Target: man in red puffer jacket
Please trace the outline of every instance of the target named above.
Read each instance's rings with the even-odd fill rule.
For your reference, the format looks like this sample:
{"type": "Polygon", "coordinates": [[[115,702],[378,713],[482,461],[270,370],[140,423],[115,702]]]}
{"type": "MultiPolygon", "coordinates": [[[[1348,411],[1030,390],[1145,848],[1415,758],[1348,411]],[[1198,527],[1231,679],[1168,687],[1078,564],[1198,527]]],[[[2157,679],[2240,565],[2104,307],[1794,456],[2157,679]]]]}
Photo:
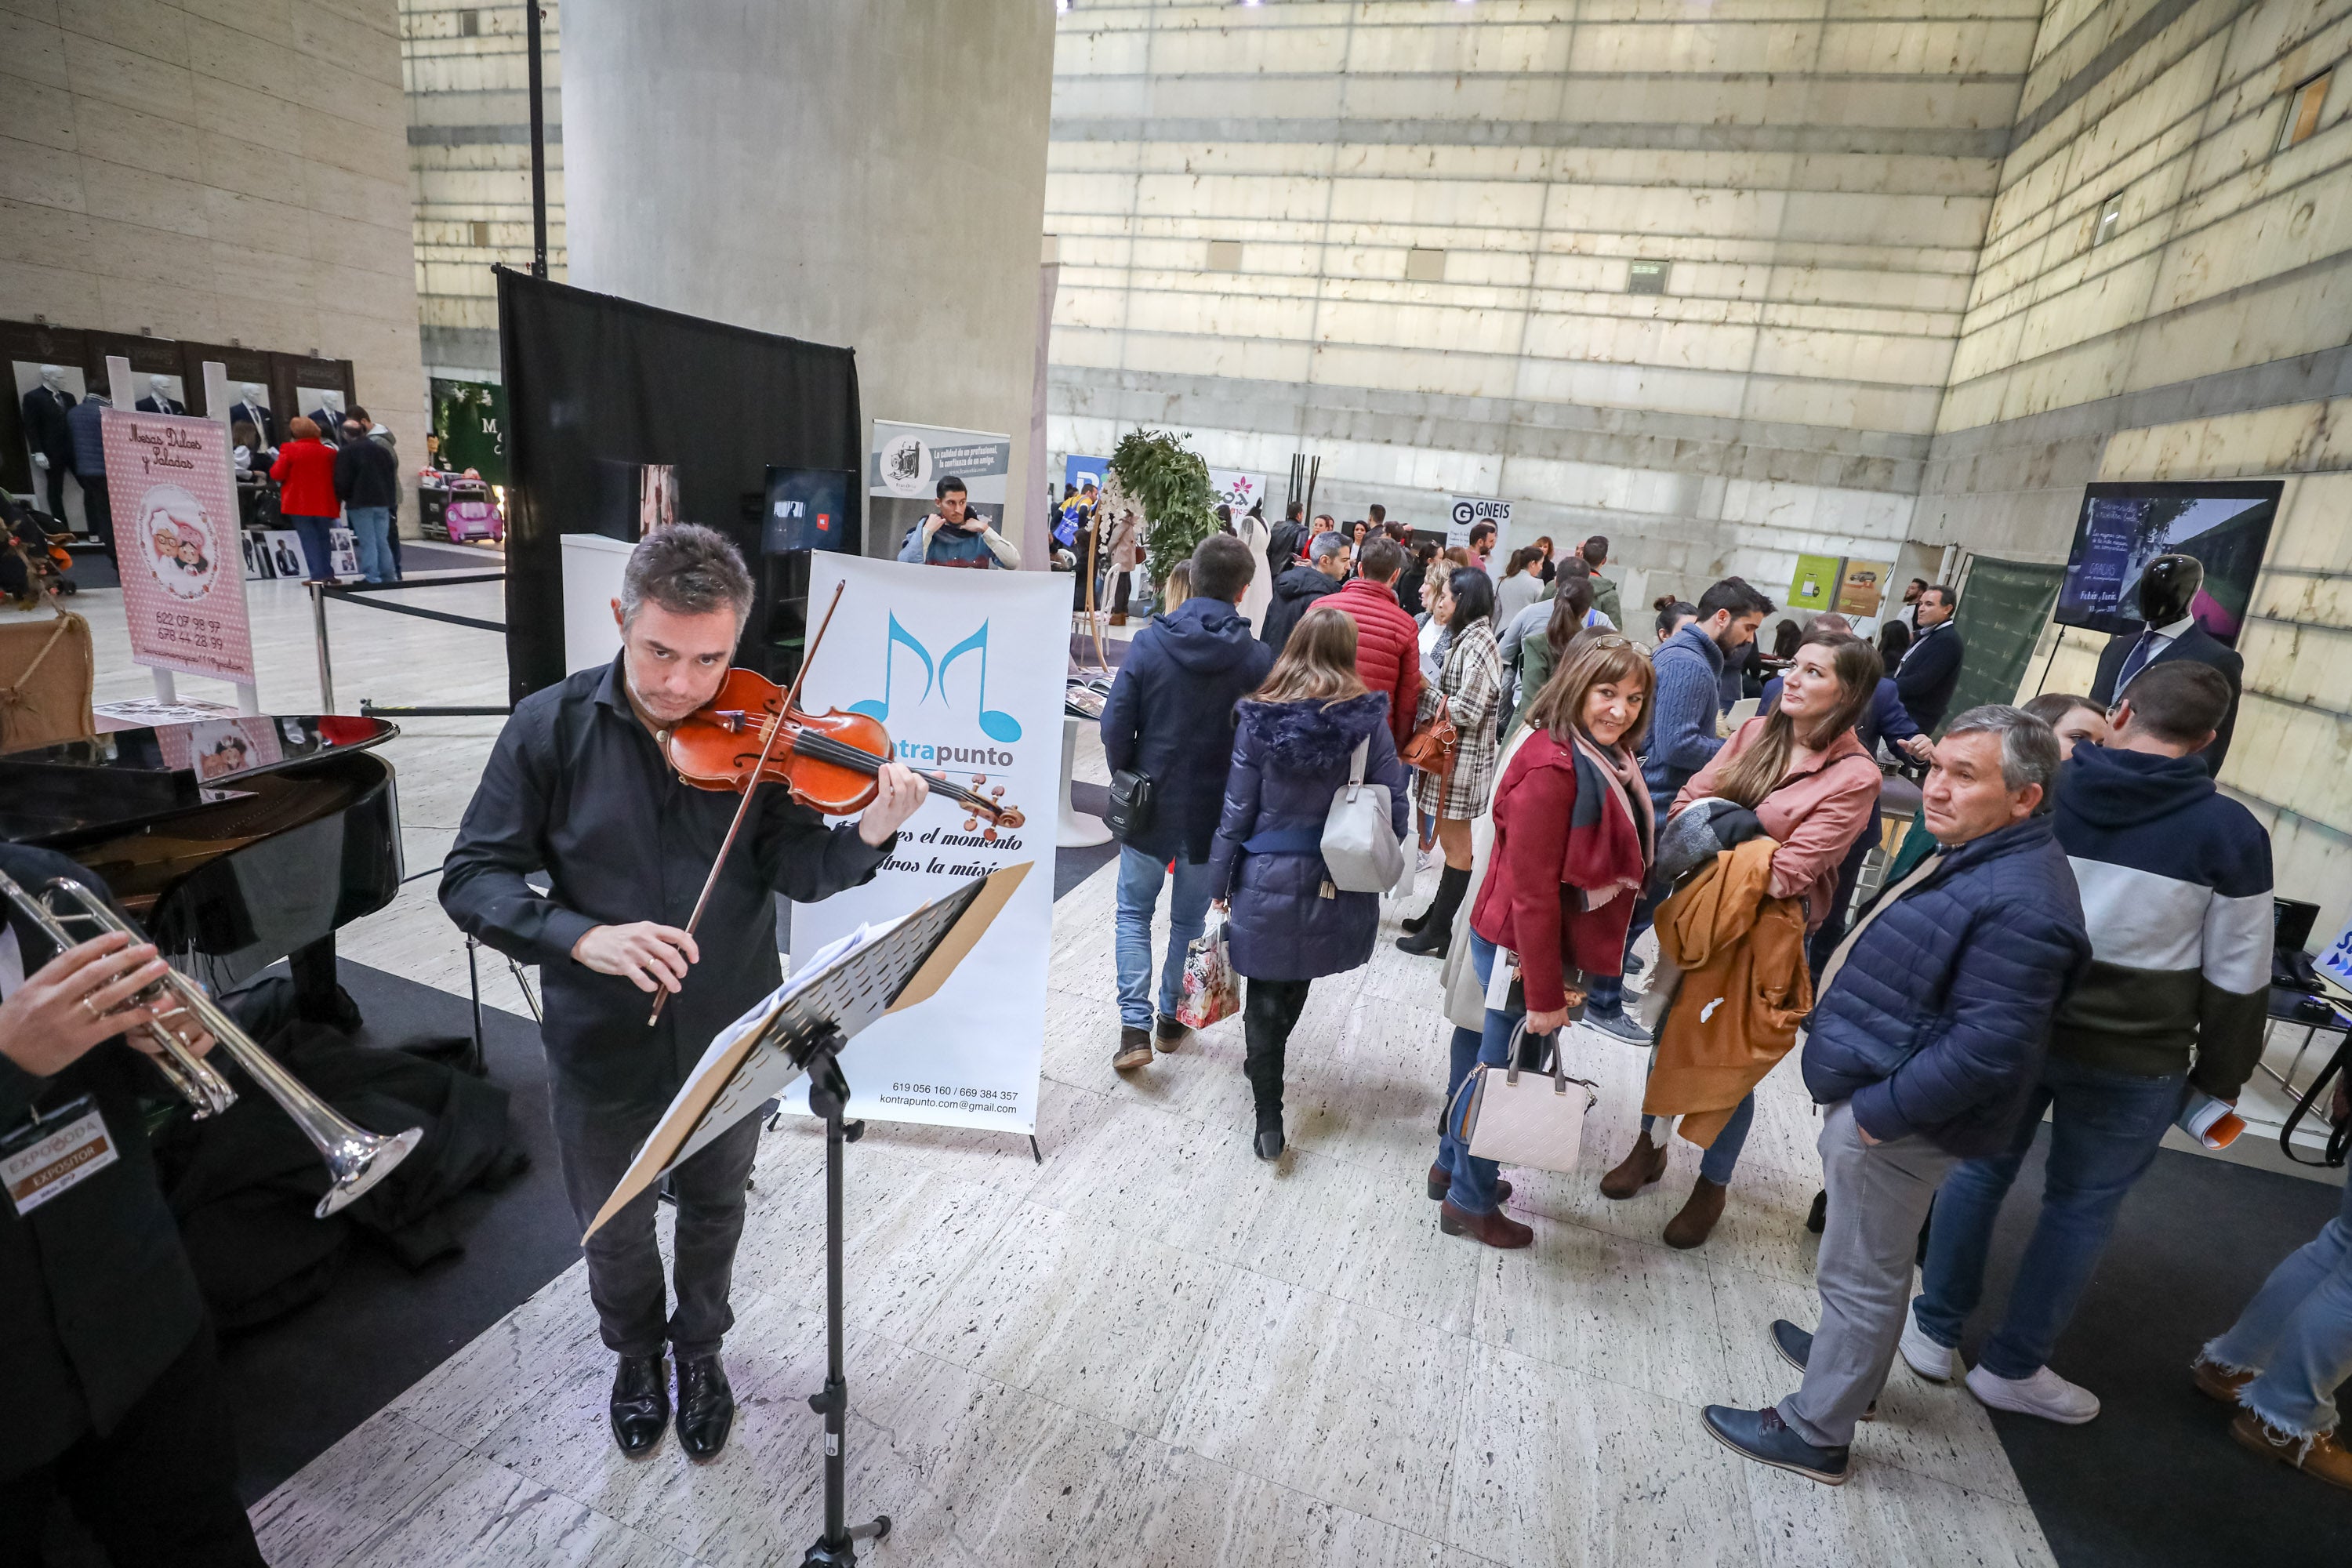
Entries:
{"type": "Polygon", "coordinates": [[[1347,582],[1328,601],[1356,620],[1359,635],[1358,663],[1360,676],[1370,689],[1389,695],[1391,730],[1400,750],[1412,736],[1423,679],[1418,647],[1418,623],[1399,605],[1394,587],[1408,560],[1402,547],[1382,535],[1372,535],[1362,547],[1359,562],[1360,574],[1347,582]]]}

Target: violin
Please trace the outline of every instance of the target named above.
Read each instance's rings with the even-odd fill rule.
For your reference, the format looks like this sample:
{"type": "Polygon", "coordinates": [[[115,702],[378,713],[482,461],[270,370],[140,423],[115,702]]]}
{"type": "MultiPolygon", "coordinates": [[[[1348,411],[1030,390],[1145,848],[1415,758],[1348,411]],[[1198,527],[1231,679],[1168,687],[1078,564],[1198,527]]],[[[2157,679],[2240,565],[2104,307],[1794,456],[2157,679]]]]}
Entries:
{"type": "MultiPolygon", "coordinates": [[[[682,780],[699,788],[739,793],[761,783],[782,784],[794,799],[829,816],[845,816],[861,809],[876,798],[879,768],[895,758],[893,743],[879,720],[837,710],[816,715],[787,703],[786,690],[749,668],[730,668],[712,701],[675,726],[669,733],[667,754],[682,780]]],[[[976,824],[984,817],[990,825],[983,837],[1021,827],[1026,820],[1018,807],[1003,803],[1001,784],[985,795],[935,773],[921,773],[932,791],[965,806],[976,824]]],[[[974,775],[974,786],[984,784],[984,775],[974,775]]]]}
{"type": "MultiPolygon", "coordinates": [[[[870,804],[878,793],[879,769],[894,758],[895,748],[881,722],[868,716],[835,710],[812,715],[797,706],[798,692],[839,604],[845,584],[838,582],[789,690],[746,668],[730,668],[712,701],[673,727],[664,742],[670,761],[685,782],[705,789],[740,794],[740,804],[685,929],[690,936],[698,925],[761,783],[782,783],[794,799],[829,815],[845,815],[870,804]]],[[[991,824],[982,834],[986,841],[1024,824],[1019,808],[1001,804],[1002,785],[985,796],[933,773],[922,775],[932,789],[966,806],[972,814],[964,826],[969,832],[984,815],[991,824]]],[[[657,993],[647,1026],[657,1023],[669,994],[657,993]]],[[[985,784],[985,775],[973,775],[973,786],[985,784]]]]}

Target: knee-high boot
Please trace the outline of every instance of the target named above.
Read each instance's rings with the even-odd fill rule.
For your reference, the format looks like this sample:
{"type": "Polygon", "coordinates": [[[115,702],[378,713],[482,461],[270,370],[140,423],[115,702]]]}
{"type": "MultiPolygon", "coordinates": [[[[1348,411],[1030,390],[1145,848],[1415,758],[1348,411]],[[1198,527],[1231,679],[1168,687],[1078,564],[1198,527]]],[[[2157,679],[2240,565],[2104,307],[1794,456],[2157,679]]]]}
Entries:
{"type": "Polygon", "coordinates": [[[1470,869],[1447,866],[1443,872],[1438,890],[1418,930],[1398,939],[1395,945],[1402,951],[1414,954],[1444,956],[1449,950],[1454,920],[1469,886],[1470,869]]]}

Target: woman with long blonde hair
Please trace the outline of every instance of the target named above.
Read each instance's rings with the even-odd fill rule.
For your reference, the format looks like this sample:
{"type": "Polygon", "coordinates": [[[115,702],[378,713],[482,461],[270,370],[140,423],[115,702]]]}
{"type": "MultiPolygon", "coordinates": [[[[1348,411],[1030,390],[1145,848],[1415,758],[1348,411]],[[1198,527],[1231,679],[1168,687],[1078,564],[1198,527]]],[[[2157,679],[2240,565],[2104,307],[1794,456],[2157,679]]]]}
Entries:
{"type": "MultiPolygon", "coordinates": [[[[1817,928],[1832,914],[1842,862],[1866,826],[1883,780],[1878,766],[1853,731],[1867,709],[1884,672],[1874,647],[1861,639],[1844,634],[1801,645],[1786,673],[1779,704],[1771,714],[1750,719],[1684,787],[1668,812],[1668,823],[1698,800],[1718,797],[1753,813],[1761,835],[1774,843],[1764,900],[1801,900],[1807,931],[1817,928]]],[[[1664,1229],[1664,1240],[1680,1249],[1705,1242],[1726,1207],[1727,1186],[1755,1114],[1752,1091],[1734,1108],[1708,1142],[1691,1196],[1664,1229]]],[[[1653,1137],[1656,1117],[1645,1113],[1634,1149],[1601,1180],[1601,1192],[1612,1199],[1629,1199],[1664,1174],[1668,1151],[1653,1137]]],[[[1713,999],[1685,986],[1672,1003],[1664,1032],[1674,1033],[1682,1010],[1707,1008],[1713,999]]]]}
{"type": "Polygon", "coordinates": [[[1255,1097],[1256,1153],[1271,1161],[1283,1152],[1282,1079],[1287,1042],[1316,978],[1360,967],[1370,956],[1379,921],[1379,893],[1337,889],[1319,850],[1325,820],[1360,747],[1365,782],[1387,787],[1391,827],[1402,840],[1407,826],[1407,777],[1389,728],[1387,695],[1370,691],[1357,674],[1357,623],[1342,610],[1318,605],[1302,616],[1263,685],[1237,707],[1237,731],[1223,813],[1209,863],[1209,884],[1228,913],[1228,937],[1234,969],[1248,981],[1244,1010],[1245,1071],[1255,1097]]]}

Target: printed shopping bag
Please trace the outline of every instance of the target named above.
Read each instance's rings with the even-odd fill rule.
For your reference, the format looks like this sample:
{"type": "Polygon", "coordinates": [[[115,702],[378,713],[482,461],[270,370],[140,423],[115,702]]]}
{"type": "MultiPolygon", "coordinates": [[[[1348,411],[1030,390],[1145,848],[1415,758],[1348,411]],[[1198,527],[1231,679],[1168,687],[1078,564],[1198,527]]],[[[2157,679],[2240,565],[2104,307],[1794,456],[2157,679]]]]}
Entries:
{"type": "Polygon", "coordinates": [[[1240,1011],[1241,1004],[1240,984],[1231,963],[1224,916],[1213,910],[1203,934],[1188,945],[1177,1020],[1189,1028],[1203,1028],[1240,1011]]]}

